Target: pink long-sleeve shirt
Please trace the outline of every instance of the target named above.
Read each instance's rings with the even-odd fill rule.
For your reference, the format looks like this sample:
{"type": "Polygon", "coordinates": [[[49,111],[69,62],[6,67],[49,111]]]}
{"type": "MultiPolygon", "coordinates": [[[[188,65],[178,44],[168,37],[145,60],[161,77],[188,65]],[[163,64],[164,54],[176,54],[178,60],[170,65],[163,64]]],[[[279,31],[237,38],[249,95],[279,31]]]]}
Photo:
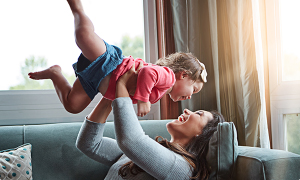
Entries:
{"type": "Polygon", "coordinates": [[[139,99],[140,100],[146,102],[150,101],[151,105],[155,103],[166,93],[166,91],[174,85],[176,80],[174,72],[170,68],[162,66],[148,64],[141,59],[134,59],[130,56],[131,57],[124,58],[122,63],[112,72],[110,79],[108,88],[104,96],[104,97],[113,101],[115,98],[116,83],[119,77],[126,73],[132,66],[134,62],[136,69],[141,61],[143,61],[144,67],[140,69],[138,73],[137,84],[136,90],[134,96],[131,96],[132,101],[135,105],[139,99]]]}

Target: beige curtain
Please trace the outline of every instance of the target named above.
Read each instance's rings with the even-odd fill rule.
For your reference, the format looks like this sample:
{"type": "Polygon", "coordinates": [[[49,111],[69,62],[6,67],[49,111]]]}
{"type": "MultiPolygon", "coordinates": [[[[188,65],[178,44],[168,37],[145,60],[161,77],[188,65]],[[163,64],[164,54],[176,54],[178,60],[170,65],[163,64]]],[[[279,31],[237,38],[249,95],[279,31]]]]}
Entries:
{"type": "Polygon", "coordinates": [[[265,35],[264,28],[260,27],[264,20],[260,7],[263,1],[255,0],[171,0],[172,4],[174,23],[174,27],[175,51],[193,52],[206,66],[208,73],[208,81],[201,92],[189,100],[182,102],[182,108],[199,109],[205,109],[207,110],[216,109],[220,111],[228,121],[234,122],[237,128],[239,145],[243,145],[270,148],[266,113],[264,65],[264,60],[266,57],[266,51],[264,51],[266,44],[264,40],[265,35]]]}
{"type": "MultiPolygon", "coordinates": [[[[210,36],[209,23],[209,18],[198,18],[201,17],[208,17],[208,6],[206,1],[200,1],[196,0],[191,2],[183,0],[171,0],[172,7],[173,11],[173,18],[174,20],[173,27],[175,43],[175,50],[185,52],[192,52],[199,60],[205,64],[208,72],[214,72],[212,57],[211,39],[206,36],[210,36]],[[201,4],[206,3],[206,8],[201,4]]],[[[214,74],[210,73],[208,77],[208,81],[205,86],[201,91],[201,93],[195,94],[191,100],[182,101],[181,103],[183,109],[186,108],[193,110],[201,109],[212,110],[217,109],[216,98],[216,87],[214,81],[214,74]]]]}
{"type": "MultiPolygon", "coordinates": [[[[157,26],[158,46],[158,50],[159,58],[164,57],[175,52],[175,48],[173,30],[173,19],[172,14],[171,1],[169,0],[156,0],[156,12],[157,26]]],[[[178,102],[173,102],[168,95],[164,95],[161,99],[160,101],[160,105],[161,119],[177,119],[180,114],[182,113],[181,108],[181,104],[178,102]]]]}

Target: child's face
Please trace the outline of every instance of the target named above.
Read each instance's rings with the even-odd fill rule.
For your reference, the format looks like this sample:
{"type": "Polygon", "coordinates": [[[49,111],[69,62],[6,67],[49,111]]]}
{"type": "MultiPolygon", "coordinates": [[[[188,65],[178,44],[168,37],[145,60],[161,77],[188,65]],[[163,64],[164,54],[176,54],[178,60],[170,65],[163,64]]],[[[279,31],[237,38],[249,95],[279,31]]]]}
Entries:
{"type": "Polygon", "coordinates": [[[199,81],[201,80],[195,81],[191,80],[186,74],[180,74],[180,75],[177,79],[172,89],[169,93],[170,98],[175,102],[178,101],[189,99],[191,98],[192,94],[198,93],[202,88],[203,86],[203,82],[199,81]]]}

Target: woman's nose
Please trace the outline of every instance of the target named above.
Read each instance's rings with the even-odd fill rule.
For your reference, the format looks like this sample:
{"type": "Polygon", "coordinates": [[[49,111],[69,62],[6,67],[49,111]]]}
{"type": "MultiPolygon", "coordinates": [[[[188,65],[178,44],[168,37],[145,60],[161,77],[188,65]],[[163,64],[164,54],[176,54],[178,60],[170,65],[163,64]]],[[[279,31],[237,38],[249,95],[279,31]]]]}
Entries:
{"type": "Polygon", "coordinates": [[[191,111],[187,109],[184,109],[184,113],[189,115],[191,111]]]}

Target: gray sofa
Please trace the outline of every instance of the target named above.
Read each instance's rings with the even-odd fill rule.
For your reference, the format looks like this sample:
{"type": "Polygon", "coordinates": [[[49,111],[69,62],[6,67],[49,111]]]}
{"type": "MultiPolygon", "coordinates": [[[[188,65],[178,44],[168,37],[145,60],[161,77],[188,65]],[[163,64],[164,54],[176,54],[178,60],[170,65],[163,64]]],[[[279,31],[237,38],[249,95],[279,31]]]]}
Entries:
{"type": "MultiPolygon", "coordinates": [[[[29,142],[32,146],[32,171],[33,179],[38,180],[99,180],[104,178],[109,168],[89,158],[82,153],[75,147],[75,143],[77,135],[82,123],[61,123],[57,124],[28,125],[20,126],[4,126],[0,127],[0,150],[10,149],[29,142]]],[[[210,141],[209,151],[207,157],[209,163],[211,167],[211,172],[210,179],[239,179],[243,180],[276,179],[281,180],[283,179],[296,180],[300,179],[300,156],[289,152],[277,150],[264,149],[251,147],[238,146],[236,136],[236,131],[233,123],[223,123],[218,125],[218,130],[210,141]]],[[[166,129],[166,124],[170,120],[149,120],[140,122],[146,134],[153,138],[159,135],[169,139],[171,138],[166,129]]],[[[104,136],[114,138],[114,129],[113,122],[108,122],[105,128],[104,136]]]]}

